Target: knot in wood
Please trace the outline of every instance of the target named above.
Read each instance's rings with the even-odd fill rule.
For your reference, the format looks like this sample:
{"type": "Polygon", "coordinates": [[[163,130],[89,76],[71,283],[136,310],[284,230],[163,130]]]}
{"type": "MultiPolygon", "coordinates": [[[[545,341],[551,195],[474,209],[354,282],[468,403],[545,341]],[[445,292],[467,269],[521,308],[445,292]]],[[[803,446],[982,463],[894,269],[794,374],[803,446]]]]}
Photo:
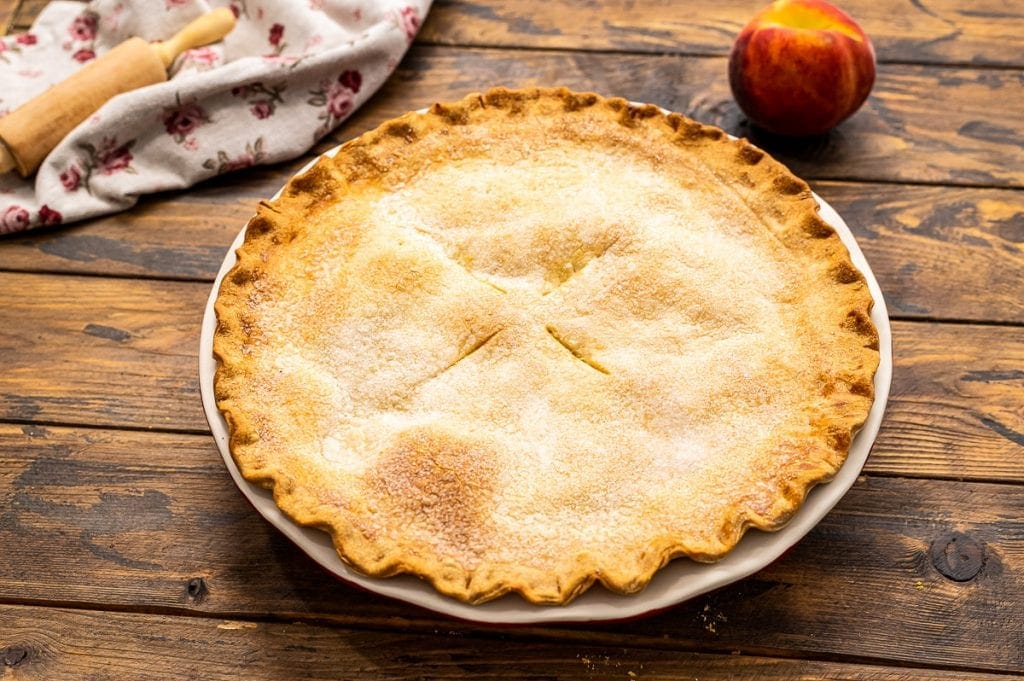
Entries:
{"type": "Polygon", "coordinates": [[[11,667],[16,667],[20,665],[24,662],[29,659],[30,651],[27,647],[21,646],[10,646],[0,650],[0,661],[4,666],[11,667]]]}
{"type": "Polygon", "coordinates": [[[200,577],[194,577],[187,582],[186,589],[186,599],[188,603],[197,605],[203,602],[206,596],[209,592],[208,586],[204,578],[200,577]]]}
{"type": "Polygon", "coordinates": [[[957,532],[952,532],[941,536],[931,543],[930,558],[935,568],[945,577],[953,581],[960,582],[970,581],[978,575],[984,565],[985,560],[983,544],[965,534],[957,532]]]}

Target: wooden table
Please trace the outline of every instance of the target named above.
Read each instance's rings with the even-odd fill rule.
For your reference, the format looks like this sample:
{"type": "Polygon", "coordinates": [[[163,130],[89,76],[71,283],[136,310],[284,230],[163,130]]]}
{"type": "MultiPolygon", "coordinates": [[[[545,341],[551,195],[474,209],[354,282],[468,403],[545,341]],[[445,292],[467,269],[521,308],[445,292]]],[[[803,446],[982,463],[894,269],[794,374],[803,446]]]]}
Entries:
{"type": "MultiPolygon", "coordinates": [[[[0,240],[0,679],[613,679],[781,677],[872,679],[977,679],[1024,672],[1024,21],[1024,5],[1006,0],[847,0],[843,3],[875,40],[880,62],[878,82],[866,108],[827,137],[795,144],[751,133],[728,92],[725,56],[737,31],[763,0],[687,3],[668,0],[437,0],[416,44],[389,83],[317,152],[400,113],[493,85],[562,84],[659,104],[755,139],[803,176],[848,220],[880,281],[894,322],[895,378],[884,425],[862,476],[837,508],[789,554],[754,576],[646,619],[629,623],[497,629],[461,623],[351,588],[330,578],[252,510],[231,481],[211,437],[200,405],[196,351],[204,302],[226,249],[261,197],[270,196],[305,160],[233,174],[189,190],[149,197],[123,214],[0,240]]],[[[13,31],[25,30],[44,2],[3,0],[0,13],[13,31]]]]}

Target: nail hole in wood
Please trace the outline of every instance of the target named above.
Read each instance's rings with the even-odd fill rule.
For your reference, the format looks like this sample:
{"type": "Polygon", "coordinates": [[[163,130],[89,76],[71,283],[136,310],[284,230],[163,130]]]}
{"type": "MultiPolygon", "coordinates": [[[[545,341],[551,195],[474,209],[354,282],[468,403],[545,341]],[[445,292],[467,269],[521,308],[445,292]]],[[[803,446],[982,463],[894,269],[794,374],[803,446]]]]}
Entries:
{"type": "Polygon", "coordinates": [[[202,603],[209,592],[208,586],[204,578],[200,577],[195,577],[188,581],[186,587],[186,599],[189,604],[197,605],[202,603]]]}

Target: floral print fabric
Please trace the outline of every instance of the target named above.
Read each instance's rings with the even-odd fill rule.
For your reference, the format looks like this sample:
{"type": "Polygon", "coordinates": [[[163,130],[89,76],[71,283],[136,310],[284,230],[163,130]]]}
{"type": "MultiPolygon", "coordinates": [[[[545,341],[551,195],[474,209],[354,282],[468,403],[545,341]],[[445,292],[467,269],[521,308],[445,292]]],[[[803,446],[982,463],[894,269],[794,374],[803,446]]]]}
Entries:
{"type": "Polygon", "coordinates": [[[237,27],[220,43],[186,51],[171,65],[168,81],[117,96],[74,130],[48,156],[35,176],[24,180],[13,172],[0,177],[0,234],[79,220],[129,208],[144,194],[187,187],[210,177],[259,164],[280,162],[301,155],[344,120],[374,92],[392,72],[417,33],[432,0],[110,0],[95,0],[88,4],[56,0],[46,6],[29,32],[0,38],[0,115],[4,115],[133,35],[152,41],[167,39],[200,14],[227,5],[237,17],[237,27]]]}

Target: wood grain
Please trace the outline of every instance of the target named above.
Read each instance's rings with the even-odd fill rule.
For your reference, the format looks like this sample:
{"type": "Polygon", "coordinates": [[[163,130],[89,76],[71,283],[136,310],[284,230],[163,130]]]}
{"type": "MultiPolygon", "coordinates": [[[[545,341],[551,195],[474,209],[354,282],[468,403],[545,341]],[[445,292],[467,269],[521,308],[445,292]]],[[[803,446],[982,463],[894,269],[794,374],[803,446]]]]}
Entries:
{"type": "MultiPolygon", "coordinates": [[[[766,3],[762,0],[731,0],[687,5],[676,0],[593,0],[584,5],[568,0],[539,3],[529,0],[435,0],[417,41],[447,45],[519,47],[710,55],[726,55],[741,27],[766,3]]],[[[1021,66],[1024,49],[1024,12],[1018,5],[1000,0],[982,0],[967,8],[955,0],[903,0],[881,4],[870,0],[844,0],[840,5],[858,21],[871,38],[881,62],[1021,66]]],[[[27,30],[48,0],[7,0],[11,32],[27,30]]]]}
{"type": "Polygon", "coordinates": [[[158,669],[160,681],[235,681],[242,673],[247,680],[358,679],[362,681],[520,679],[542,680],[613,679],[660,681],[686,678],[715,679],[829,679],[853,681],[902,681],[935,680],[994,681],[1005,676],[924,669],[883,669],[875,666],[733,655],[713,655],[651,649],[630,649],[619,647],[574,646],[569,656],[564,647],[511,634],[499,636],[438,630],[428,636],[355,630],[297,623],[271,623],[208,618],[189,619],[137,614],[0,606],[0,619],[6,623],[0,634],[0,658],[14,680],[38,681],[115,678],[121,681],[150,680],[158,669]]]}
{"type": "Polygon", "coordinates": [[[773,153],[804,178],[952,184],[1024,188],[1024,70],[985,70],[898,65],[882,66],[873,93],[863,109],[828,135],[798,141],[766,135],[750,129],[730,95],[724,58],[682,58],[671,56],[420,47],[411,51],[394,77],[333,136],[341,141],[405,112],[496,86],[565,86],[657,104],[746,137],[773,153]]]}
{"type": "Polygon", "coordinates": [[[206,431],[196,379],[199,330],[209,286],[156,281],[66,277],[0,273],[0,352],[4,369],[0,376],[0,418],[127,426],[131,427],[206,431]]]}
{"type": "MultiPolygon", "coordinates": [[[[74,225],[53,229],[42,229],[0,240],[0,270],[31,272],[108,275],[212,282],[234,238],[254,213],[260,196],[245,197],[241,191],[232,197],[201,187],[190,192],[155,198],[145,198],[131,211],[98,218],[74,225]]],[[[254,185],[262,174],[255,170],[252,175],[241,176],[235,180],[252,180],[254,185]]],[[[282,184],[287,176],[271,172],[282,184]]],[[[264,196],[271,196],[276,188],[264,196]]]]}
{"type": "Polygon", "coordinates": [[[16,5],[12,15],[8,29],[9,33],[23,32],[28,31],[44,7],[48,4],[50,0],[17,0],[16,5]]]}
{"type": "Polygon", "coordinates": [[[130,210],[58,228],[46,228],[0,237],[0,270],[116,275],[152,278],[212,281],[232,241],[254,213],[259,199],[269,199],[282,185],[314,156],[306,155],[289,162],[249,169],[200,183],[191,189],[142,197],[136,206],[130,210]]]}
{"type": "MultiPolygon", "coordinates": [[[[358,591],[330,578],[257,515],[235,488],[209,437],[157,433],[0,425],[0,546],[16,547],[0,565],[0,602],[71,603],[172,613],[197,613],[330,621],[347,626],[400,627],[430,631],[439,619],[426,611],[358,591]]],[[[868,477],[861,479],[828,518],[783,558],[751,578],[648,619],[628,624],[527,629],[552,640],[757,654],[824,655],[845,659],[930,660],[936,664],[1024,672],[1024,614],[1010,595],[1024,589],[1024,486],[868,477]],[[981,563],[966,582],[951,581],[933,565],[932,546],[955,530],[981,546],[981,563]]],[[[445,623],[460,632],[476,628],[445,623]]]]}
{"type": "Polygon", "coordinates": [[[841,214],[855,235],[882,289],[892,317],[910,318],[977,320],[1022,323],[1024,314],[1024,192],[963,188],[856,184],[818,181],[812,187],[841,214]]]}
{"type": "Polygon", "coordinates": [[[957,479],[999,480],[1024,482],[1024,372],[1024,336],[1019,328],[905,323],[893,323],[894,378],[883,425],[870,458],[872,472],[957,479]]]}
{"type": "MultiPolygon", "coordinates": [[[[330,138],[337,144],[405,112],[496,86],[561,85],[658,104],[749,138],[784,161],[798,174],[810,180],[835,179],[881,182],[938,183],[971,186],[1024,188],[1024,71],[892,65],[882,67],[873,93],[863,109],[828,135],[802,140],[774,137],[751,129],[734,102],[727,83],[725,59],[664,56],[451,48],[416,46],[382,89],[330,138]]],[[[233,174],[231,180],[237,186],[249,175],[233,174]]],[[[272,192],[278,187],[261,185],[272,192]]]]}
{"type": "MultiPolygon", "coordinates": [[[[209,435],[199,402],[196,353],[200,319],[213,272],[258,199],[271,195],[306,159],[237,173],[183,191],[146,197],[131,211],[64,228],[0,240],[0,679],[482,679],[707,678],[968,679],[1024,677],[1024,290],[1024,6],[999,0],[841,0],[873,37],[882,63],[875,91],[862,111],[829,135],[796,143],[750,130],[729,94],[724,58],[739,27],[767,0],[691,4],[660,0],[436,0],[416,46],[380,92],[313,154],[406,111],[496,85],[566,85],[660,104],[752,138],[804,176],[850,222],[887,296],[894,323],[895,376],[889,410],[864,474],[830,515],[781,559],[747,579],[637,622],[498,629],[460,623],[349,587],[333,579],[257,515],[234,486],[209,435]]],[[[48,0],[0,0],[0,21],[24,31],[48,0]]]]}
{"type": "MultiPolygon", "coordinates": [[[[976,320],[1024,323],[1024,192],[986,189],[897,186],[819,181],[812,187],[839,211],[856,235],[886,296],[891,315],[900,318],[976,320]]],[[[272,195],[301,162],[272,168],[257,169],[185,192],[143,200],[132,212],[108,216],[77,225],[0,240],[0,270],[94,274],[212,281],[230,243],[251,215],[258,199],[272,195]]]]}
{"type": "MultiPolygon", "coordinates": [[[[593,0],[583,5],[572,0],[557,0],[541,3],[525,0],[436,0],[420,35],[421,41],[452,45],[521,47],[691,54],[727,55],[738,32],[767,1],[763,0],[726,0],[710,3],[682,3],[675,0],[593,0]]],[[[881,3],[870,0],[844,0],[836,3],[856,19],[872,40],[880,62],[960,63],[1020,66],[1024,47],[1024,8],[1018,3],[993,0],[972,3],[970,9],[955,0],[901,0],[881,3]]]]}
{"type": "Polygon", "coordinates": [[[6,35],[12,31],[11,28],[14,18],[15,13],[19,4],[18,0],[0,0],[0,35],[6,35]]]}
{"type": "Polygon", "coordinates": [[[253,214],[258,198],[207,198],[202,188],[191,193],[172,198],[142,200],[132,212],[101,217],[72,226],[53,229],[41,229],[0,242],[0,269],[11,271],[55,272],[126,276],[140,276],[147,279],[192,280],[212,282],[231,242],[253,214]]]}

